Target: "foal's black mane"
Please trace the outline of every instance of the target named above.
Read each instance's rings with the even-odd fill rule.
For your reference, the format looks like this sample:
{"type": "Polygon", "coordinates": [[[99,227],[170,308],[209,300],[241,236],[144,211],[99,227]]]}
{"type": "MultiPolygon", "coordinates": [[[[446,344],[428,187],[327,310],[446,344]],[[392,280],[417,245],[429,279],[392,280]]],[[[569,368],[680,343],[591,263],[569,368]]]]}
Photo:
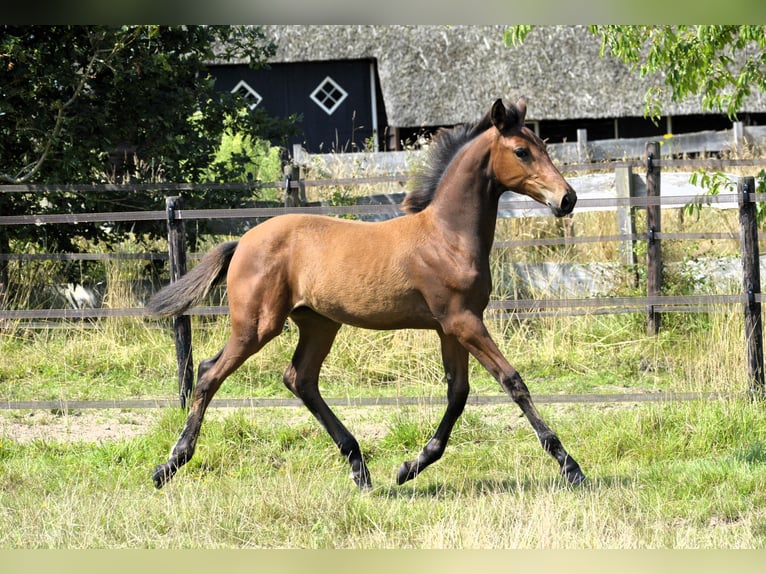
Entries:
{"type": "MultiPolygon", "coordinates": [[[[424,167],[411,177],[411,188],[401,206],[405,212],[410,214],[419,212],[426,208],[432,201],[442,177],[448,166],[462,147],[492,126],[491,116],[488,112],[484,117],[473,123],[458,125],[450,129],[444,128],[438,131],[429,148],[424,167]]],[[[512,105],[506,108],[508,118],[518,118],[518,110],[512,105]]]]}

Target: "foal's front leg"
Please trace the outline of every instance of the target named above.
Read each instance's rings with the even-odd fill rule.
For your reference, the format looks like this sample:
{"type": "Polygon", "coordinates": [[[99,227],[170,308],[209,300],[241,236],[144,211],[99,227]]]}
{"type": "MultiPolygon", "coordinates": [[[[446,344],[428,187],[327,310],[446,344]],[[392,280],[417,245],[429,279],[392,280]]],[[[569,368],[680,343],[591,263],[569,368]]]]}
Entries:
{"type": "Polygon", "coordinates": [[[587,479],[575,460],[568,454],[557,435],[547,426],[534,405],[527,387],[519,374],[508,362],[496,346],[480,317],[470,313],[465,313],[458,320],[454,320],[450,326],[456,334],[461,342],[478,361],[492,374],[521,409],[534,430],[544,450],[557,460],[560,466],[560,472],[571,484],[579,484],[587,479]]]}
{"type": "Polygon", "coordinates": [[[415,460],[403,462],[398,472],[397,483],[400,485],[413,478],[429,465],[441,458],[446,446],[455,423],[463,411],[469,393],[468,370],[468,353],[455,337],[441,335],[442,355],[448,386],[448,405],[445,413],[436,431],[415,460]]]}

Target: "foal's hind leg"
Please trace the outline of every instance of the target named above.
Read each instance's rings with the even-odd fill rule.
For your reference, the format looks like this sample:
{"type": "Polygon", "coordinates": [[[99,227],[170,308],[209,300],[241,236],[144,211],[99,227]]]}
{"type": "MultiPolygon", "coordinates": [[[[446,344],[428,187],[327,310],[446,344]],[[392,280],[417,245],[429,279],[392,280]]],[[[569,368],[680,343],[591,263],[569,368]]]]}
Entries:
{"type": "Polygon", "coordinates": [[[306,308],[301,308],[291,315],[300,330],[299,342],[293,357],[284,374],[284,383],[305,405],[326,430],[351,466],[351,476],[360,489],[367,489],[371,487],[371,480],[357,440],[340,421],[321,396],[318,386],[319,373],[323,362],[330,350],[341,325],[306,308]]]}
{"type": "Polygon", "coordinates": [[[441,458],[446,446],[455,423],[462,413],[469,394],[468,369],[468,352],[455,337],[441,335],[442,355],[448,386],[447,394],[448,398],[448,405],[445,413],[436,431],[415,460],[403,462],[398,472],[397,481],[400,485],[413,478],[426,467],[441,458]]]}
{"type": "Polygon", "coordinates": [[[185,426],[166,463],[157,466],[153,474],[153,480],[156,488],[160,488],[172,478],[179,468],[192,459],[206,409],[214,395],[224,380],[233,372],[250,356],[262,348],[267,342],[280,333],[284,324],[284,319],[271,321],[266,325],[249,329],[242,329],[233,324],[232,333],[225,347],[215,356],[200,363],[198,371],[198,380],[192,395],[192,400],[185,426]]]}

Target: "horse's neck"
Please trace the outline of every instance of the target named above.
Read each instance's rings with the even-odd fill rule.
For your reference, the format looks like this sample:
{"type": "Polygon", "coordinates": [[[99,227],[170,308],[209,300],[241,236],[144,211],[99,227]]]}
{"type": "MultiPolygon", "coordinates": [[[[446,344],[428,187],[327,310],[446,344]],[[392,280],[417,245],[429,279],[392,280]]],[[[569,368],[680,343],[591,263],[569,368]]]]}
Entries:
{"type": "Polygon", "coordinates": [[[484,136],[480,136],[462,149],[448,167],[432,203],[429,207],[439,226],[450,233],[461,235],[467,243],[475,240],[477,250],[488,253],[493,241],[498,209],[499,193],[495,189],[489,173],[489,139],[484,136]]]}

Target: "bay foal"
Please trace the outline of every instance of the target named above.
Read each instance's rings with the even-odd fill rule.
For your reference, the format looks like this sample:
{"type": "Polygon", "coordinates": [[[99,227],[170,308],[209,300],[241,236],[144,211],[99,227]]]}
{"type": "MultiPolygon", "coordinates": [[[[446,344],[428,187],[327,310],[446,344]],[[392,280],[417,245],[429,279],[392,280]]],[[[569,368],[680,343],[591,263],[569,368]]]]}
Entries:
{"type": "Polygon", "coordinates": [[[237,241],[223,243],[209,252],[188,274],[158,292],[147,305],[148,313],[165,316],[178,315],[207,296],[213,286],[226,280],[232,333],[220,353],[201,362],[185,426],[167,461],[157,467],[152,478],[159,489],[193,456],[206,408],[226,377],[281,332],[289,317],[299,328],[299,343],[284,374],[284,384],[299,398],[324,427],[350,465],[354,482],[362,489],[371,487],[371,479],[358,442],[323,400],[318,387],[320,369],[342,324],[371,329],[432,329],[438,333],[446,376],[448,405],[437,429],[417,457],[402,464],[396,477],[399,484],[409,481],[442,456],[454,425],[464,408],[469,393],[468,360],[472,354],[493,376],[523,411],[545,451],[558,461],[561,474],[574,484],[586,480],[583,472],[539,414],[520,375],[502,355],[481,319],[492,292],[489,259],[495,231],[499,197],[509,189],[548,206],[556,217],[572,213],[577,196],[550,160],[543,142],[524,125],[526,102],[522,99],[508,106],[498,99],[484,118],[474,124],[442,131],[431,145],[429,166],[416,179],[402,206],[408,215],[383,222],[361,222],[316,215],[290,214],[275,217],[251,229],[237,241]]]}

